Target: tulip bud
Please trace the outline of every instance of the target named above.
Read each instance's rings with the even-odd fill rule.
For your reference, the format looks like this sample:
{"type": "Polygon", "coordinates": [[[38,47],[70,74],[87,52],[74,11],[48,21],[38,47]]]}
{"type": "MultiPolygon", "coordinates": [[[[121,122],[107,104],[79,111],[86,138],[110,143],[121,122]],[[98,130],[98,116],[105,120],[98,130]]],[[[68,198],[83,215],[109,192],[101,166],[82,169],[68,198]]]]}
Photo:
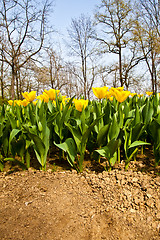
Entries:
{"type": "Polygon", "coordinates": [[[43,127],[41,123],[40,121],[38,124],[38,129],[41,133],[43,129],[43,127]]]}

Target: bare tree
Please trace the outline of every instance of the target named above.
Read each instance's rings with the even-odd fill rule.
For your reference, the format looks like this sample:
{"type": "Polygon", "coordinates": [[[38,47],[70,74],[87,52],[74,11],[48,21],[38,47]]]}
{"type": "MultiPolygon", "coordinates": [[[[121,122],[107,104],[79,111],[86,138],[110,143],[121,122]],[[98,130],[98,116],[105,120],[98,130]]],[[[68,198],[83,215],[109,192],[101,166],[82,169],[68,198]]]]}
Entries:
{"type": "Polygon", "coordinates": [[[139,0],[141,11],[144,13],[140,15],[137,22],[136,23],[134,34],[135,34],[135,41],[137,41],[142,52],[145,60],[148,71],[150,75],[152,87],[152,90],[155,94],[157,91],[157,85],[158,87],[157,80],[157,71],[159,63],[159,56],[160,50],[159,46],[160,44],[159,21],[158,2],[154,0],[147,0],[143,1],[139,0]]]}
{"type": "Polygon", "coordinates": [[[77,60],[80,59],[80,71],[75,73],[80,82],[83,87],[83,92],[85,100],[87,97],[87,89],[89,85],[89,79],[87,79],[87,74],[89,67],[90,58],[95,52],[95,42],[91,37],[95,34],[94,32],[94,28],[93,23],[90,17],[83,15],[82,15],[77,19],[72,19],[70,28],[68,30],[69,37],[68,46],[70,47],[71,51],[74,56],[78,57],[77,60]],[[81,73],[81,74],[78,73],[82,72],[81,73]]]}
{"type": "Polygon", "coordinates": [[[143,12],[143,14],[141,15],[143,19],[147,25],[151,25],[152,22],[152,25],[156,30],[159,36],[160,36],[160,28],[159,30],[160,22],[160,14],[159,16],[160,10],[160,1],[158,0],[139,0],[140,4],[141,12],[143,12]]]}
{"type": "Polygon", "coordinates": [[[17,86],[17,95],[18,93],[18,76],[21,68],[42,49],[47,32],[48,34],[47,21],[48,13],[51,6],[50,0],[46,0],[39,2],[36,0],[0,0],[0,17],[2,21],[1,31],[3,32],[3,38],[0,47],[0,51],[2,52],[4,61],[11,67],[11,72],[12,76],[11,83],[11,96],[14,100],[15,94],[15,82],[17,86]]]}
{"type": "Polygon", "coordinates": [[[102,26],[102,30],[99,33],[96,38],[101,44],[100,45],[100,52],[103,53],[111,53],[116,54],[118,55],[119,69],[119,79],[122,87],[124,83],[123,79],[122,66],[122,50],[127,48],[128,44],[131,39],[130,38],[130,34],[133,27],[133,22],[132,10],[131,1],[129,0],[125,1],[121,0],[102,0],[99,9],[95,15],[96,23],[101,26],[102,26]]]}

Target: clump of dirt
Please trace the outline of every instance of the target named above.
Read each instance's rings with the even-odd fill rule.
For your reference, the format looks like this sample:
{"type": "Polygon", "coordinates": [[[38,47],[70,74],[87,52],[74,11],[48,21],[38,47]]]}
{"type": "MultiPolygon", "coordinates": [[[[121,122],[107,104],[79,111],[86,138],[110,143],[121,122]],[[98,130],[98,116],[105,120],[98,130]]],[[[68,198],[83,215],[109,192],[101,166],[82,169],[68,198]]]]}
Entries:
{"type": "Polygon", "coordinates": [[[127,172],[122,168],[114,169],[110,172],[103,171],[98,173],[94,171],[86,170],[82,173],[77,173],[73,170],[67,170],[59,172],[54,172],[49,169],[47,172],[30,169],[28,171],[8,172],[0,173],[0,186],[1,190],[0,199],[0,222],[1,226],[0,235],[0,239],[7,240],[64,240],[68,239],[73,240],[132,240],[156,240],[160,239],[160,176],[153,171],[149,172],[143,172],[133,169],[132,164],[127,172]]]}

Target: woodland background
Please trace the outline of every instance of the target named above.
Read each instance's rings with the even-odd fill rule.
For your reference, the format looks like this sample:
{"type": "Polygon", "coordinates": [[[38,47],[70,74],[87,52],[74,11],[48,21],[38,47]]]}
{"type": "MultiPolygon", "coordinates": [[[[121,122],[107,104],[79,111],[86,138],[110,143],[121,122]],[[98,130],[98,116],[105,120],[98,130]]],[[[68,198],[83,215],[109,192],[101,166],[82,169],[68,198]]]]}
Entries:
{"type": "Polygon", "coordinates": [[[2,99],[22,99],[22,92],[36,90],[39,95],[43,90],[52,88],[59,89],[61,93],[70,97],[74,95],[88,99],[92,98],[92,87],[99,86],[108,86],[112,87],[124,86],[124,89],[139,93],[143,93],[146,91],[159,92],[160,84],[159,80],[160,74],[160,60],[159,56],[160,52],[160,30],[159,26],[160,22],[160,1],[156,0],[102,0],[95,12],[92,16],[82,14],[76,18],[73,18],[68,29],[68,35],[65,41],[65,50],[69,53],[65,60],[62,56],[63,49],[56,46],[54,38],[55,32],[54,26],[51,25],[49,20],[53,7],[53,1],[47,0],[0,0],[0,94],[2,99]],[[108,63],[108,59],[112,60],[108,63]]]}

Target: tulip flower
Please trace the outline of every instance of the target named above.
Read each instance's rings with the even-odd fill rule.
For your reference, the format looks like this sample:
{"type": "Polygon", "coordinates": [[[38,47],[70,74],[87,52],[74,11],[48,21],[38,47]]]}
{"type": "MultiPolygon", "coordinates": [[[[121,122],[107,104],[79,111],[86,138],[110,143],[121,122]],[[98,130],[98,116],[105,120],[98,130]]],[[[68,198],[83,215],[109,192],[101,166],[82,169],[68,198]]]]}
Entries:
{"type": "Polygon", "coordinates": [[[47,103],[49,102],[49,98],[48,93],[47,95],[44,91],[43,94],[40,95],[36,98],[47,103]]]}
{"type": "Polygon", "coordinates": [[[9,100],[8,102],[10,106],[11,105],[12,107],[13,101],[13,100],[9,100]]]}
{"type": "Polygon", "coordinates": [[[17,103],[18,106],[21,106],[21,100],[14,100],[14,107],[17,103]]]}
{"type": "Polygon", "coordinates": [[[75,99],[74,100],[75,108],[80,112],[82,112],[83,107],[85,109],[88,104],[88,100],[80,99],[79,100],[75,99]]]}
{"type": "Polygon", "coordinates": [[[29,102],[31,102],[35,99],[36,95],[36,91],[32,91],[28,93],[29,92],[26,92],[22,93],[23,97],[29,102]]]}
{"type": "Polygon", "coordinates": [[[149,96],[153,94],[153,92],[147,92],[145,93],[149,96]]]}
{"type": "Polygon", "coordinates": [[[25,99],[21,101],[21,105],[26,106],[30,103],[25,99]]]}
{"type": "Polygon", "coordinates": [[[33,103],[36,107],[36,105],[38,101],[38,100],[34,101],[33,102],[33,103]]]}
{"type": "Polygon", "coordinates": [[[124,89],[124,85],[123,87],[117,87],[116,90],[121,91],[125,90],[124,89]]]}
{"type": "Polygon", "coordinates": [[[138,94],[136,93],[130,93],[130,96],[133,97],[138,94]]]}
{"type": "Polygon", "coordinates": [[[114,95],[115,97],[118,102],[122,102],[125,101],[130,94],[130,91],[122,91],[116,90],[114,93],[114,95]]]}
{"type": "Polygon", "coordinates": [[[106,98],[108,93],[108,87],[104,86],[105,87],[94,87],[96,88],[93,87],[92,89],[95,96],[99,99],[106,98]]]}
{"type": "Polygon", "coordinates": [[[143,95],[144,94],[137,94],[137,95],[140,99],[143,95]]]}
{"type": "Polygon", "coordinates": [[[48,95],[50,100],[55,100],[56,98],[56,93],[58,95],[60,91],[60,90],[51,89],[47,91],[48,90],[44,90],[44,92],[48,95]]]}

